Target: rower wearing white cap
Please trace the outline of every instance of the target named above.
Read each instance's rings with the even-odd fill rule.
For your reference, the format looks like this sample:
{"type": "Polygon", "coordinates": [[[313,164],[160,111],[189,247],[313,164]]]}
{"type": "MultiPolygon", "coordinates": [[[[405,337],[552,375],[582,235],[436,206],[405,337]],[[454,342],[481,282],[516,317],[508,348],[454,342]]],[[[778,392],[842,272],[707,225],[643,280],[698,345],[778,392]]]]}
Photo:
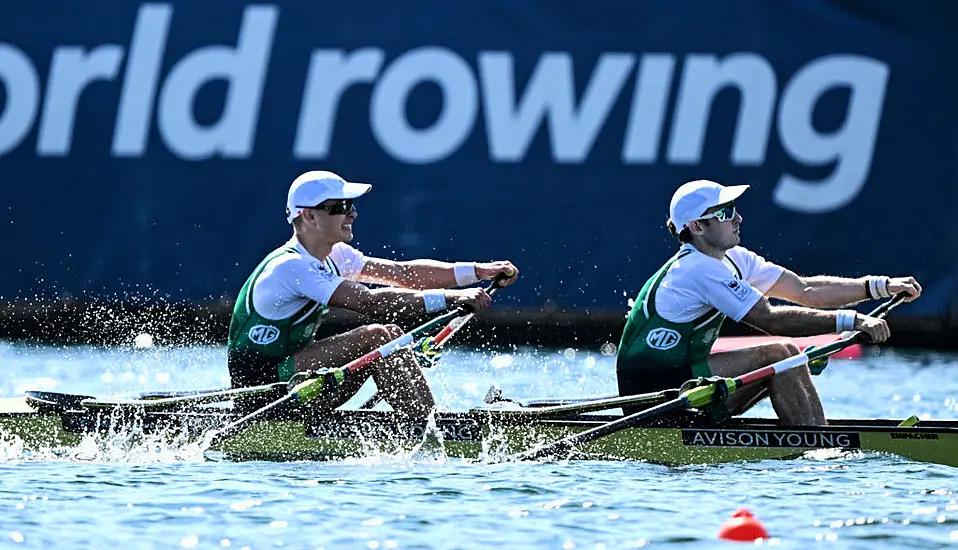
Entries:
{"type": "MultiPolygon", "coordinates": [[[[877,342],[890,336],[886,321],[849,310],[824,310],[907,292],[909,302],[919,296],[922,288],[913,277],[866,276],[858,279],[828,276],[802,277],[738,245],[742,220],[734,202],[750,187],[746,185],[726,187],[712,181],[700,180],[683,184],[674,194],[670,205],[668,229],[680,242],[679,251],[643,285],[629,314],[618,350],[617,375],[620,396],[680,387],[688,379],[713,376],[734,377],[799,353],[800,349],[787,340],[713,354],[711,350],[725,317],[746,323],[773,335],[802,336],[861,329],[877,342]],[[776,298],[799,305],[772,305],[767,298],[776,298]]],[[[768,395],[782,423],[789,425],[824,425],[825,413],[807,367],[780,374],[765,385],[744,388],[731,395],[719,415],[741,413],[768,395]]],[[[825,364],[811,365],[817,375],[825,364]]]]}
{"type": "MultiPolygon", "coordinates": [[[[354,202],[372,189],[369,184],[349,182],[332,172],[312,171],[300,175],[289,187],[285,218],[293,227],[293,238],[266,256],[256,267],[239,292],[230,325],[228,348],[229,370],[234,388],[288,381],[295,372],[338,367],[402,335],[403,331],[395,324],[372,324],[320,340],[313,340],[315,332],[329,306],[355,311],[378,320],[403,312],[437,313],[463,304],[478,312],[491,304],[490,296],[480,288],[451,289],[504,275],[503,286],[515,281],[519,270],[508,260],[486,263],[450,263],[432,260],[395,261],[367,256],[348,244],[353,238],[353,224],[358,216],[354,202]],[[373,283],[386,286],[372,289],[361,283],[373,283]]],[[[434,407],[433,397],[414,355],[408,349],[393,353],[362,373],[370,373],[386,400],[395,410],[417,420],[425,418],[434,407]]],[[[335,396],[335,402],[324,404],[331,408],[341,405],[358,391],[367,376],[349,377],[335,396]]],[[[245,409],[256,408],[264,402],[246,402],[245,409]]]]}

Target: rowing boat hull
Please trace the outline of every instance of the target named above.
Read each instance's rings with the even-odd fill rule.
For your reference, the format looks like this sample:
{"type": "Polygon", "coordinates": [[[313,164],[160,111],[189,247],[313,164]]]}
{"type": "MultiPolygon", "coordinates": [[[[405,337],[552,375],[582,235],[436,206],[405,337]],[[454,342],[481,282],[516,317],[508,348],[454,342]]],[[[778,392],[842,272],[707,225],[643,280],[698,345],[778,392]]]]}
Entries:
{"type": "MultiPolygon", "coordinates": [[[[812,429],[784,427],[769,419],[734,419],[720,428],[706,427],[696,415],[685,415],[639,427],[629,428],[581,446],[570,458],[604,460],[641,460],[666,464],[701,464],[795,457],[814,449],[837,449],[891,453],[919,461],[958,466],[958,421],[922,422],[918,427],[898,427],[896,421],[874,420],[831,420],[829,426],[812,429]]],[[[262,421],[213,449],[235,459],[267,459],[271,460],[328,459],[409,453],[421,443],[427,430],[421,425],[398,422],[389,411],[336,411],[312,418],[274,419],[262,421]]],[[[0,398],[0,440],[17,441],[26,450],[76,447],[88,434],[131,431],[166,432],[174,438],[184,433],[194,438],[235,418],[227,412],[161,413],[141,413],[132,419],[84,411],[37,412],[21,398],[0,398]]],[[[437,429],[442,433],[445,454],[450,457],[493,460],[593,428],[618,417],[597,415],[543,419],[524,411],[491,409],[438,415],[437,429]]]]}

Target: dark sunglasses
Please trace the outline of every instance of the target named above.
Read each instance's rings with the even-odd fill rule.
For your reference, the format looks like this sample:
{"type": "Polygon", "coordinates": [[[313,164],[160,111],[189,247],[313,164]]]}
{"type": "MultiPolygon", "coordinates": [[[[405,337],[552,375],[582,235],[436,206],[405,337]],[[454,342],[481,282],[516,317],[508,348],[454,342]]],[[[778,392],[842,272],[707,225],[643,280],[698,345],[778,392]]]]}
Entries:
{"type": "Polygon", "coordinates": [[[331,202],[314,206],[296,206],[299,208],[310,208],[324,210],[330,215],[344,215],[355,211],[354,199],[338,199],[333,202],[331,202]]]}
{"type": "Polygon", "coordinates": [[[734,203],[729,203],[722,208],[716,211],[701,217],[700,220],[711,219],[713,218],[720,222],[728,221],[734,218],[736,214],[736,211],[734,203]]]}

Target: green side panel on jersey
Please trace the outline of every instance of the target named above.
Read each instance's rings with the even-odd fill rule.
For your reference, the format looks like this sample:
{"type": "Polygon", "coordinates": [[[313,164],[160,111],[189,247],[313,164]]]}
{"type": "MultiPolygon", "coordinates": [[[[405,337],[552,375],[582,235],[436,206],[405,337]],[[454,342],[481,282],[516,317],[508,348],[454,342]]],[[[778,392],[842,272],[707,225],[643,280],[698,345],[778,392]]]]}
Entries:
{"type": "Polygon", "coordinates": [[[675,323],[662,318],[655,310],[655,295],[661,282],[668,270],[675,262],[692,252],[688,250],[682,250],[673,257],[643,285],[628,316],[618,350],[619,357],[642,359],[632,364],[653,363],[661,368],[685,369],[690,365],[694,376],[710,376],[711,372],[708,363],[708,357],[726,316],[714,309],[689,322],[675,323]]]}
{"type": "MultiPolygon", "coordinates": [[[[259,264],[244,284],[237,297],[230,324],[228,343],[228,349],[232,351],[239,350],[250,351],[265,357],[286,357],[309,345],[328,308],[314,301],[309,302],[292,316],[277,320],[265,318],[255,310],[252,293],[255,283],[270,262],[286,254],[300,254],[295,247],[285,245],[271,253],[259,264]]],[[[292,375],[292,360],[279,364],[280,377],[288,370],[286,379],[292,375]]]]}

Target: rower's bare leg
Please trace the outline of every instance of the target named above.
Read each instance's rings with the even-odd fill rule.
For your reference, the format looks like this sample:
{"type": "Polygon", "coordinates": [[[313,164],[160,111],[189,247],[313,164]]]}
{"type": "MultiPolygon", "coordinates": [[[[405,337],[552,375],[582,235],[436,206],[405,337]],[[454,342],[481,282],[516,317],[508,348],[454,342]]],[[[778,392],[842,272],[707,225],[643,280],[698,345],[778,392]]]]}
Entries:
{"type": "MultiPolygon", "coordinates": [[[[373,377],[379,390],[383,392],[385,401],[391,405],[396,411],[401,412],[416,420],[425,420],[435,408],[435,401],[422,369],[411,350],[407,348],[395,352],[382,360],[385,368],[376,368],[373,377]]],[[[385,329],[389,332],[388,341],[395,339],[403,334],[402,329],[395,325],[385,325],[385,329]]]]}
{"type": "MultiPolygon", "coordinates": [[[[346,381],[340,393],[333,402],[325,405],[334,408],[340,406],[354,395],[371,374],[379,389],[384,392],[387,402],[398,412],[417,420],[426,419],[435,406],[433,397],[421,369],[410,350],[401,350],[375,362],[359,374],[346,381]]],[[[357,328],[344,333],[319,340],[294,354],[294,362],[297,372],[342,366],[401,335],[403,331],[396,325],[373,324],[357,328]]]]}
{"type": "MultiPolygon", "coordinates": [[[[729,410],[734,414],[740,414],[767,396],[771,399],[772,406],[782,423],[788,425],[825,425],[826,421],[821,401],[807,367],[800,367],[775,376],[766,384],[743,388],[731,396],[728,401],[729,410]]],[[[801,350],[793,343],[784,340],[735,350],[713,354],[709,359],[710,368],[715,375],[726,377],[734,377],[798,354],[801,350]]]]}

